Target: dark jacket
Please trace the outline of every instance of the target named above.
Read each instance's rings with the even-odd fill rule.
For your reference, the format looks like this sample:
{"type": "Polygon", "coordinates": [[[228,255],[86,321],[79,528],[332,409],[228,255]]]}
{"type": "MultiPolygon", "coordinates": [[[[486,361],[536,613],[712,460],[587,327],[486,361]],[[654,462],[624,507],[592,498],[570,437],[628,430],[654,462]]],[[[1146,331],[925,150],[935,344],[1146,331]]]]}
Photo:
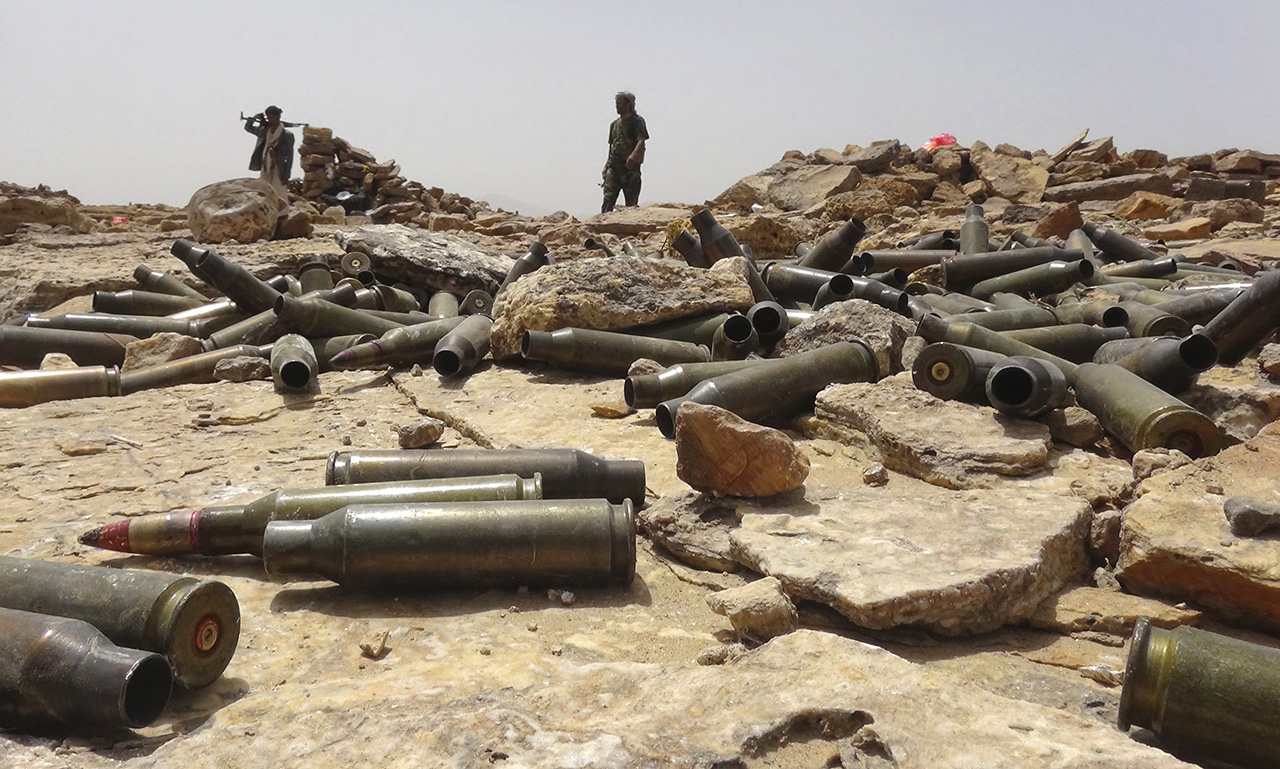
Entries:
{"type": "MultiPolygon", "coordinates": [[[[293,160],[295,137],[287,128],[283,128],[277,143],[277,163],[281,173],[282,180],[288,180],[291,176],[293,160]]],[[[249,166],[250,171],[262,171],[262,157],[268,129],[265,123],[254,126],[253,121],[246,121],[244,128],[247,132],[255,134],[258,138],[249,166]]]]}

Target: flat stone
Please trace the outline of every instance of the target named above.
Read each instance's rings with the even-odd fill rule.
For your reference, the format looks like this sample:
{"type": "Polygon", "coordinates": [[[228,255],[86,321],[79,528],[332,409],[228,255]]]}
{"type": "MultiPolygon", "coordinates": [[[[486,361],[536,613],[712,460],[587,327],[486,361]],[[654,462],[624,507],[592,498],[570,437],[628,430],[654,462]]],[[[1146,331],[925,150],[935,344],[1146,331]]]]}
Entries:
{"type": "Polygon", "coordinates": [[[1083,144],[1090,130],[1086,128],[1054,154],[1050,157],[1051,164],[1055,165],[1064,161],[1069,155],[1083,144]]]}
{"type": "Polygon", "coordinates": [[[743,178],[729,187],[712,201],[718,210],[726,209],[739,212],[750,211],[753,205],[763,205],[768,203],[767,190],[774,177],[758,174],[743,178]]]}
{"type": "Polygon", "coordinates": [[[421,230],[398,224],[389,224],[337,231],[334,236],[336,243],[348,253],[359,252],[370,257],[371,267],[377,274],[413,285],[446,291],[462,296],[477,288],[494,294],[514,263],[512,257],[491,253],[454,236],[421,230]]]}
{"type": "Polygon", "coordinates": [[[1035,224],[1031,231],[1032,237],[1045,238],[1057,237],[1064,239],[1074,230],[1082,227],[1083,221],[1078,204],[1073,201],[1068,203],[1053,206],[1049,212],[1035,224]]]}
{"type": "Polygon", "coordinates": [[[1233,534],[1240,537],[1254,537],[1266,532],[1280,529],[1280,504],[1272,503],[1246,497],[1231,497],[1224,502],[1223,511],[1228,521],[1233,534]]]}
{"type": "Polygon", "coordinates": [[[1108,136],[1096,139],[1075,149],[1068,155],[1068,159],[1073,161],[1094,162],[1101,162],[1108,158],[1114,149],[1113,137],[1108,136]]]}
{"type": "Polygon", "coordinates": [[[204,352],[200,340],[177,333],[164,332],[127,344],[125,350],[125,359],[121,369],[126,371],[167,362],[204,352]]]}
{"type": "Polygon", "coordinates": [[[779,578],[789,596],[826,603],[859,626],[878,629],[914,624],[947,635],[984,632],[1028,618],[1041,601],[1086,572],[1085,544],[1093,511],[1085,501],[1006,485],[983,491],[952,491],[921,483],[896,483],[888,487],[861,486],[856,492],[820,500],[815,489],[803,499],[775,499],[766,504],[744,500],[737,506],[742,525],[729,533],[734,559],[758,572],[779,578]],[[1006,515],[1010,508],[1018,508],[1017,516],[1006,515]]]}
{"type": "Polygon", "coordinates": [[[1154,626],[1168,629],[1184,625],[1197,625],[1203,612],[1171,606],[1165,603],[1112,590],[1089,587],[1073,587],[1051,597],[1041,604],[1028,621],[1032,626],[1066,634],[1080,632],[1097,632],[1126,637],[1130,635],[1137,620],[1143,617],[1149,618],[1154,626]]]}
{"type": "Polygon", "coordinates": [[[826,199],[815,207],[834,220],[845,220],[853,218],[865,220],[877,215],[889,213],[896,207],[883,190],[859,188],[855,190],[836,194],[826,199]]]}
{"type": "Polygon", "coordinates": [[[1218,159],[1214,163],[1214,170],[1220,173],[1261,173],[1264,167],[1258,154],[1248,151],[1237,151],[1218,159]]]}
{"type": "Polygon", "coordinates": [[[201,243],[219,243],[232,240],[242,244],[271,239],[276,229],[277,219],[284,203],[271,185],[263,179],[244,178],[229,180],[208,185],[195,192],[187,205],[187,216],[194,240],[201,243]]]}
{"type": "Polygon", "coordinates": [[[760,643],[797,630],[799,625],[799,618],[795,607],[782,588],[781,582],[774,577],[766,577],[745,585],[712,593],[707,596],[707,604],[715,613],[728,617],[735,632],[743,639],[760,643]]]}
{"type": "Polygon", "coordinates": [[[648,536],[667,550],[680,561],[693,567],[710,571],[731,572],[740,569],[740,564],[731,554],[729,531],[738,524],[736,500],[723,500],[711,495],[690,492],[665,497],[637,512],[637,522],[648,536]]]}
{"type": "Polygon", "coordinates": [[[1048,182],[1048,187],[1053,187],[1070,184],[1087,182],[1102,179],[1108,176],[1109,168],[1106,164],[1081,161],[1066,161],[1055,166],[1048,182]]]}
{"type": "Polygon", "coordinates": [[[0,235],[7,235],[16,231],[19,225],[37,223],[52,226],[66,225],[79,233],[87,233],[93,230],[93,221],[81,212],[78,205],[79,201],[63,193],[50,195],[0,195],[0,235]]]}
{"type": "Polygon", "coordinates": [[[970,161],[979,176],[995,195],[1016,203],[1029,204],[1038,203],[1043,197],[1049,176],[1049,172],[1028,160],[992,151],[984,142],[976,142],[970,150],[970,161]]]}
{"type": "Polygon", "coordinates": [[[1247,443],[1229,448],[1214,456],[1148,479],[1138,488],[1142,496],[1126,510],[1117,576],[1129,591],[1176,601],[1189,601],[1233,621],[1275,633],[1280,630],[1280,540],[1273,538],[1240,538],[1233,535],[1222,507],[1227,498],[1242,496],[1273,503],[1279,500],[1276,484],[1276,468],[1280,466],[1280,426],[1269,426],[1247,443]]]}
{"type": "Polygon", "coordinates": [[[893,311],[861,299],[832,303],[818,310],[814,317],[789,330],[773,349],[772,357],[788,357],[837,342],[858,339],[869,345],[876,357],[881,376],[899,372],[904,342],[914,334],[915,324],[893,311]]]}
{"type": "Polygon", "coordinates": [[[1173,180],[1165,174],[1134,174],[1123,176],[1048,187],[1045,191],[1044,200],[1055,202],[1098,200],[1121,200],[1138,191],[1146,191],[1168,194],[1173,191],[1173,180]]]}
{"type": "Polygon", "coordinates": [[[1140,191],[1134,193],[1118,203],[1115,209],[1115,216],[1127,220],[1141,220],[1164,219],[1184,205],[1184,201],[1178,198],[1151,192],[1140,191]]]}
{"type": "Polygon", "coordinates": [[[1193,217],[1174,223],[1150,226],[1143,230],[1143,236],[1151,240],[1175,240],[1200,239],[1209,237],[1213,232],[1212,220],[1207,217],[1193,217]]]}
{"type": "Polygon", "coordinates": [[[902,146],[900,142],[896,140],[884,140],[873,142],[870,146],[841,155],[843,162],[856,166],[862,174],[878,174],[886,172],[892,163],[900,154],[902,146]]]}
{"type": "Polygon", "coordinates": [[[583,221],[583,227],[594,234],[611,234],[620,237],[634,237],[664,230],[671,222],[688,218],[692,212],[687,207],[650,205],[639,207],[620,207],[611,212],[595,215],[583,221]]]}
{"type": "Polygon", "coordinates": [[[1126,159],[1131,160],[1136,167],[1144,170],[1164,168],[1169,165],[1169,158],[1165,153],[1151,149],[1135,149],[1121,156],[1122,160],[1126,159]]]}
{"type": "Polygon", "coordinates": [[[854,165],[806,165],[774,180],[769,186],[767,192],[769,201],[784,211],[805,210],[839,193],[854,190],[863,176],[854,165]]]}
{"type": "Polygon", "coordinates": [[[612,330],[650,324],[706,313],[749,309],[754,302],[748,283],[731,271],[694,268],[674,260],[643,258],[591,258],[553,264],[522,278],[499,296],[494,307],[494,323],[491,333],[491,353],[496,360],[518,354],[525,330],[553,331],[565,327],[612,330]]]}
{"type": "Polygon", "coordinates": [[[633,377],[659,373],[667,368],[662,364],[649,358],[641,358],[632,362],[627,372],[627,377],[633,377]]]}
{"type": "Polygon", "coordinates": [[[1035,422],[1009,417],[987,407],[942,400],[912,387],[909,376],[903,374],[874,384],[862,383],[835,385],[818,394],[814,415],[835,435],[857,443],[860,433],[877,449],[885,466],[947,488],[962,489],[990,487],[1001,476],[1026,476],[1045,468],[1051,444],[1049,428],[1035,422]]]}
{"type": "Polygon", "coordinates": [[[803,483],[809,472],[809,459],[787,435],[778,430],[749,422],[720,407],[688,402],[678,407],[675,435],[678,477],[697,490],[735,496],[770,496],[795,489],[803,483]]]}

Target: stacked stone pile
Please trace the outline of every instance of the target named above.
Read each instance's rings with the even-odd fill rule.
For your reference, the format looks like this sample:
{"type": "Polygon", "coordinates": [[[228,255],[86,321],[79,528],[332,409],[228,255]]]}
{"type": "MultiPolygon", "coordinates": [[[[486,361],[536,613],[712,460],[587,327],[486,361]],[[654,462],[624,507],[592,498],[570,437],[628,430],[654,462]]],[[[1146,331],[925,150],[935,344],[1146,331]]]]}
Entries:
{"type": "Polygon", "coordinates": [[[486,203],[445,191],[438,187],[426,188],[419,182],[406,179],[395,159],[380,163],[373,154],[333,135],[332,129],[307,126],[303,130],[303,139],[299,146],[300,164],[303,170],[302,197],[318,202],[322,194],[334,190],[367,194],[371,204],[368,214],[376,224],[397,223],[410,224],[429,229],[460,229],[457,222],[472,220],[478,213],[489,210],[486,203]]]}

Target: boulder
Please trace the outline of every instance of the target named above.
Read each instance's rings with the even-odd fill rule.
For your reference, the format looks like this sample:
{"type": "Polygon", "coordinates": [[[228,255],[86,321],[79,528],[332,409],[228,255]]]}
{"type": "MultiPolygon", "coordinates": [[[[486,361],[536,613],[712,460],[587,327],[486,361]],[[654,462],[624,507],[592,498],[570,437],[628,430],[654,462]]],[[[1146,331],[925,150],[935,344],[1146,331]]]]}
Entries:
{"type": "Polygon", "coordinates": [[[981,142],[976,142],[970,150],[970,161],[978,175],[986,184],[992,195],[1002,197],[1016,203],[1037,203],[1042,199],[1050,173],[1028,160],[996,152],[981,142]]]}
{"type": "Polygon", "coordinates": [[[1136,481],[1141,481],[1164,472],[1171,471],[1191,463],[1192,459],[1180,450],[1163,448],[1138,450],[1132,457],[1133,476],[1136,481]]]}
{"type": "Polygon", "coordinates": [[[696,490],[734,496],[769,496],[792,490],[802,485],[809,472],[809,459],[784,432],[747,421],[720,407],[687,402],[678,408],[675,430],[677,476],[696,490]]]}
{"type": "Polygon", "coordinates": [[[865,220],[877,215],[889,213],[895,209],[894,204],[881,189],[860,189],[839,193],[821,202],[815,209],[824,213],[829,218],[835,220],[846,220],[850,218],[865,220]]]}
{"type": "MultiPolygon", "coordinates": [[[[769,214],[749,214],[741,216],[721,216],[718,221],[742,244],[750,247],[756,259],[767,259],[784,258],[791,255],[797,243],[814,238],[814,228],[807,220],[796,217],[786,218],[769,214]]],[[[688,229],[693,232],[691,224],[688,229]]]]}
{"type": "Polygon", "coordinates": [[[1115,216],[1128,220],[1139,220],[1164,219],[1183,206],[1184,202],[1179,198],[1150,192],[1140,191],[1134,193],[1118,203],[1115,209],[1115,216]]]}
{"type": "Polygon", "coordinates": [[[583,225],[590,233],[615,235],[621,238],[641,236],[665,230],[671,222],[681,219],[687,219],[691,213],[689,208],[678,206],[651,205],[639,207],[620,207],[611,212],[594,215],[583,221],[583,225]]]}
{"type": "Polygon", "coordinates": [[[903,145],[897,140],[880,140],[872,143],[869,147],[841,155],[844,162],[854,166],[863,174],[879,174],[889,170],[892,163],[900,154],[903,145]]]}
{"type": "Polygon", "coordinates": [[[750,211],[753,205],[765,205],[768,201],[767,190],[772,178],[758,175],[753,175],[740,180],[729,187],[712,201],[716,208],[734,211],[741,213],[750,211]]]}
{"type": "Polygon", "coordinates": [[[1180,399],[1212,419],[1230,442],[1246,441],[1257,434],[1261,428],[1280,418],[1280,386],[1250,366],[1241,365],[1233,367],[1215,367],[1200,374],[1196,384],[1179,395],[1180,399]]]}
{"type": "Polygon", "coordinates": [[[204,352],[200,340],[177,333],[166,332],[153,335],[128,344],[125,349],[125,358],[121,367],[125,371],[164,363],[204,352]]]}
{"type": "Polygon", "coordinates": [[[1049,428],[1054,440],[1082,448],[1094,447],[1105,435],[1098,420],[1091,412],[1077,406],[1069,406],[1065,408],[1053,410],[1039,419],[1049,428]]]}
{"type": "Polygon", "coordinates": [[[1121,200],[1138,191],[1146,191],[1167,194],[1173,193],[1173,179],[1162,173],[1148,173],[1123,176],[1054,186],[1050,186],[1045,190],[1044,199],[1051,202],[1059,202],[1097,200],[1121,200]]]}
{"type": "Polygon", "coordinates": [[[242,243],[249,243],[271,239],[276,232],[277,220],[286,203],[269,183],[263,179],[241,178],[206,185],[194,194],[187,205],[186,212],[193,239],[201,243],[220,243],[232,240],[242,243]]]}
{"type": "Polygon", "coordinates": [[[1121,160],[1130,160],[1136,168],[1144,170],[1159,169],[1169,165],[1169,157],[1164,153],[1150,149],[1135,149],[1121,156],[1121,160]]]}
{"type": "Polygon", "coordinates": [[[1140,498],[1125,511],[1118,576],[1128,591],[1175,601],[1189,601],[1229,620],[1277,633],[1280,629],[1280,540],[1273,537],[1244,538],[1233,535],[1222,507],[1227,499],[1240,496],[1273,502],[1277,500],[1276,468],[1280,466],[1280,425],[1270,425],[1245,444],[1233,446],[1214,456],[1148,479],[1139,488],[1140,498]]]}
{"type": "Polygon", "coordinates": [[[698,269],[672,260],[645,258],[589,258],[547,266],[517,281],[497,298],[491,335],[491,352],[496,360],[518,354],[525,330],[551,331],[566,327],[613,330],[651,324],[706,313],[749,309],[755,301],[745,280],[729,269],[698,269]]]}
{"type": "Polygon", "coordinates": [[[1073,230],[1083,227],[1083,219],[1078,204],[1073,201],[1068,203],[1053,206],[1048,213],[1036,223],[1031,232],[1032,237],[1045,238],[1057,237],[1064,240],[1073,230]]]}
{"type": "Polygon", "coordinates": [[[915,324],[893,311],[861,299],[854,299],[829,305],[818,310],[813,318],[789,330],[773,349],[772,357],[786,357],[822,347],[836,342],[857,339],[867,343],[875,353],[881,376],[897,372],[902,358],[903,343],[914,334],[915,324]]]}
{"type": "Polygon", "coordinates": [[[280,240],[310,237],[314,229],[313,221],[321,217],[309,203],[301,206],[290,205],[278,219],[274,239],[280,240]]]}
{"type": "Polygon", "coordinates": [[[265,380],[270,380],[272,376],[269,360],[260,357],[250,356],[238,356],[218,361],[215,365],[213,376],[215,380],[229,382],[245,382],[265,380]]]}
{"type": "Polygon", "coordinates": [[[780,209],[790,211],[807,209],[839,193],[850,191],[857,187],[863,176],[854,165],[806,165],[772,181],[767,190],[768,200],[780,209]]]}
{"type": "Polygon", "coordinates": [[[0,236],[7,235],[15,232],[20,224],[43,224],[51,226],[66,225],[79,234],[93,231],[93,221],[80,212],[74,198],[58,196],[27,195],[15,194],[13,195],[0,195],[0,236]]]}
{"type": "Polygon", "coordinates": [[[372,268],[377,274],[413,285],[448,291],[463,297],[474,289],[483,289],[493,295],[513,265],[513,257],[488,252],[471,243],[449,235],[415,229],[404,225],[393,224],[362,227],[335,233],[335,240],[347,253],[362,253],[370,257],[372,268]]]}
{"type": "Polygon", "coordinates": [[[795,607],[782,588],[781,581],[772,577],[766,577],[749,584],[712,593],[707,596],[707,604],[715,613],[728,617],[733,628],[740,638],[759,643],[796,631],[799,626],[799,618],[795,607]]]}
{"type": "Polygon", "coordinates": [[[1265,214],[1264,209],[1256,202],[1242,198],[1206,201],[1194,204],[1191,210],[1192,217],[1203,217],[1210,219],[1212,231],[1216,231],[1233,222],[1263,223],[1265,214]]]}
{"type": "Polygon", "coordinates": [[[1026,476],[1045,468],[1051,445],[1049,429],[1041,424],[1003,415],[991,408],[942,400],[914,388],[908,375],[904,374],[873,384],[857,383],[830,386],[818,394],[815,409],[816,425],[806,431],[853,444],[868,440],[879,452],[883,463],[889,468],[944,487],[959,489],[992,487],[1003,476],[1026,476]]]}

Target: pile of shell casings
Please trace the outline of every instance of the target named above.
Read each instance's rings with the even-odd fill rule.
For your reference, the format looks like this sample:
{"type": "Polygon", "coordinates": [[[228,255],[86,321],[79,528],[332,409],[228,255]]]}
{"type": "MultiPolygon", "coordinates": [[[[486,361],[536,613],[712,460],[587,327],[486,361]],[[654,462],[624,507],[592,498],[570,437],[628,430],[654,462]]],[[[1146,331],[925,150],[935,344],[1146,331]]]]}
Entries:
{"type": "Polygon", "coordinates": [[[275,386],[282,391],[312,389],[319,371],[329,370],[331,360],[341,352],[395,332],[392,338],[418,340],[428,335],[457,358],[437,365],[452,376],[469,370],[486,350],[492,298],[481,289],[461,298],[446,291],[432,292],[411,285],[379,283],[366,254],[347,254],[339,265],[346,275],[331,269],[327,257],[319,256],[302,266],[298,275],[279,275],[264,281],[214,251],[178,239],[170,250],[197,276],[225,296],[212,300],[172,275],[140,265],[133,274],[142,289],[94,293],[92,313],[18,317],[0,327],[0,366],[35,369],[49,352],[67,354],[78,368],[0,372],[0,407],[22,407],[53,400],[122,395],[166,386],[214,381],[214,370],[221,360],[243,356],[269,358],[275,386]],[[154,365],[121,371],[129,343],[166,331],[200,339],[204,352],[154,365]]]}

